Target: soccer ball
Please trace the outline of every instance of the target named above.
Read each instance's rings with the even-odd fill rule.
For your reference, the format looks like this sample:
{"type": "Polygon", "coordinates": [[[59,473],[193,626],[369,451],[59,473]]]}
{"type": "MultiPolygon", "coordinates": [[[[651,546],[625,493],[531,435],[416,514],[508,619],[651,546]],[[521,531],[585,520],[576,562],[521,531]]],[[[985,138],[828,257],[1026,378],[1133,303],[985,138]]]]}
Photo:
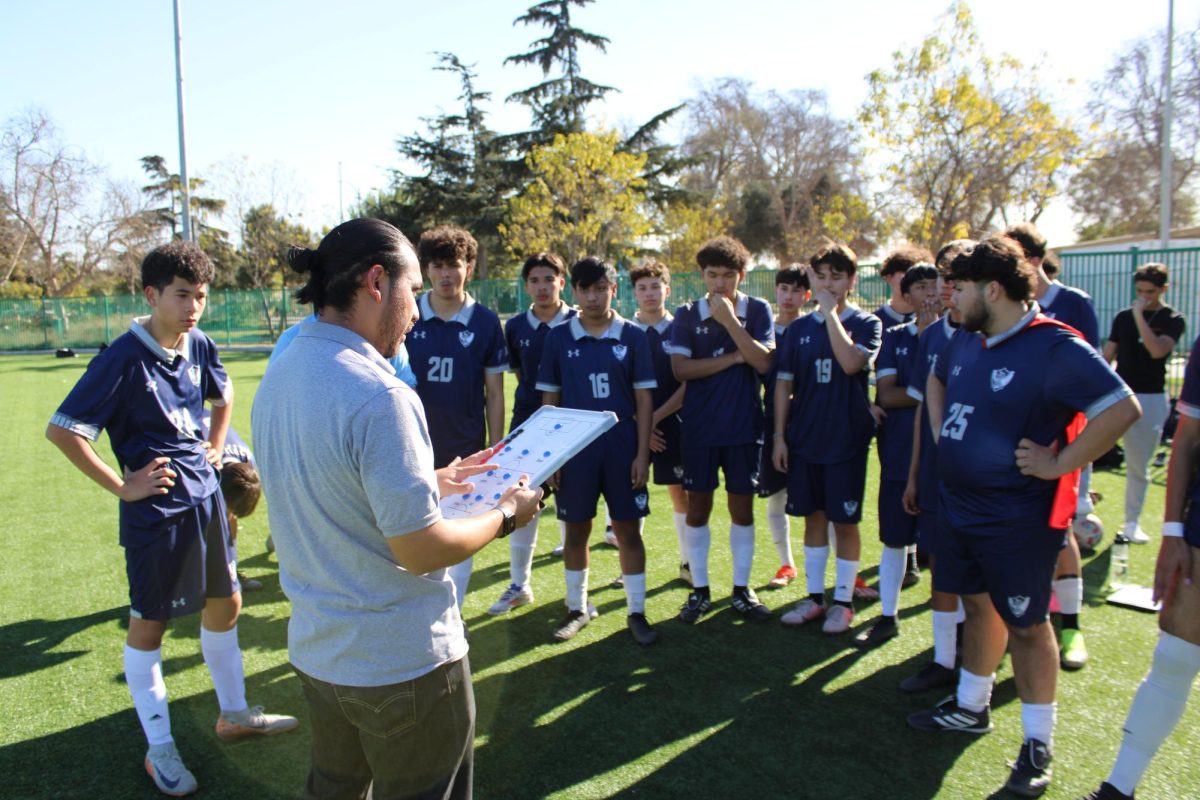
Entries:
{"type": "Polygon", "coordinates": [[[1073,533],[1080,548],[1084,550],[1095,550],[1102,541],[1104,532],[1101,520],[1094,514],[1088,514],[1087,516],[1074,522],[1073,533]]]}

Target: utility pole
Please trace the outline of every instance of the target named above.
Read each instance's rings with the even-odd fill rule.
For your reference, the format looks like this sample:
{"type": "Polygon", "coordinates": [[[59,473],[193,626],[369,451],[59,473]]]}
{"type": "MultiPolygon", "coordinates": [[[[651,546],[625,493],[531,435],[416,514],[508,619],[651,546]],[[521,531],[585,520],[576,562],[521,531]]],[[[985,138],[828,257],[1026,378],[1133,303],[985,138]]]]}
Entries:
{"type": "Polygon", "coordinates": [[[1172,85],[1173,51],[1173,0],[1168,0],[1168,19],[1163,79],[1162,143],[1160,178],[1160,244],[1163,249],[1169,248],[1171,232],[1172,206],[1172,169],[1171,128],[1173,104],[1172,85]]]}
{"type": "Polygon", "coordinates": [[[190,203],[190,188],[187,165],[186,134],[182,58],[182,42],[180,16],[180,0],[174,0],[174,23],[178,129],[180,157],[180,174],[182,205],[182,238],[186,241],[192,241],[192,233],[190,203]]]}

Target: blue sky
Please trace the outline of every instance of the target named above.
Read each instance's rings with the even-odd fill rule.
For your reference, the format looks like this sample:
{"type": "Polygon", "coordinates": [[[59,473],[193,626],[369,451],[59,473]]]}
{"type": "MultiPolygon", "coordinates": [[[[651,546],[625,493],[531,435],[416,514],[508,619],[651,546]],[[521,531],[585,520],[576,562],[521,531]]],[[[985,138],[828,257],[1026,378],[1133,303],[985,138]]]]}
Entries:
{"type": "MultiPolygon", "coordinates": [[[[294,0],[183,0],[184,48],[190,172],[201,177],[233,159],[288,175],[292,190],[278,199],[314,229],[337,220],[339,161],[345,201],[387,183],[396,137],[422,128],[421,118],[455,106],[455,79],[430,69],[435,51],[452,51],[478,67],[480,87],[493,91],[492,126],[513,131],[525,125],[525,111],[502,98],[538,80],[535,68],[501,67],[504,56],[523,50],[540,31],[510,24],[530,3],[524,0],[346,1],[294,0]]],[[[948,0],[745,0],[601,0],[577,13],[578,25],[612,39],[608,55],[585,55],[585,75],[622,90],[595,111],[598,124],[637,123],[692,95],[701,83],[724,76],[745,77],[765,89],[819,88],[827,91],[834,113],[850,118],[864,97],[866,72],[888,64],[892,50],[917,44],[949,5],[948,0]]],[[[178,163],[171,0],[46,0],[7,5],[0,31],[0,120],[35,104],[50,113],[67,141],[79,146],[117,178],[140,181],[139,157],[161,153],[174,168],[178,163]]],[[[1135,3],[1128,0],[976,0],[972,8],[989,52],[1006,51],[1029,63],[1043,61],[1042,79],[1069,112],[1079,107],[1091,82],[1127,42],[1165,25],[1167,0],[1135,3]]],[[[1071,240],[1069,216],[1061,206],[1042,220],[1055,243],[1071,240]]],[[[1200,0],[1177,1],[1176,27],[1196,25],[1200,0]]]]}

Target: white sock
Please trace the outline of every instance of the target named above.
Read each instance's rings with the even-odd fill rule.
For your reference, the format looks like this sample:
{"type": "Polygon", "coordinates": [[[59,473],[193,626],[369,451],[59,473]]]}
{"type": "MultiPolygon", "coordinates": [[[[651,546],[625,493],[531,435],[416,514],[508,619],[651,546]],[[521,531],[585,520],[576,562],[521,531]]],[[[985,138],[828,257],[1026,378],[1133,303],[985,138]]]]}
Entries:
{"type": "Polygon", "coordinates": [[[1177,725],[1186,706],[1192,685],[1200,668],[1200,646],[1164,632],[1160,634],[1150,670],[1136,692],[1124,725],[1124,735],[1118,755],[1108,779],[1109,783],[1125,794],[1133,793],[1161,744],[1177,725]]]}
{"type": "Polygon", "coordinates": [[[806,585],[807,593],[813,595],[818,594],[823,595],[825,591],[825,576],[830,550],[829,546],[817,547],[810,547],[804,546],[806,585]]]}
{"type": "Polygon", "coordinates": [[[561,520],[559,521],[560,535],[559,548],[565,547],[566,533],[566,522],[561,520]]]}
{"type": "Polygon", "coordinates": [[[906,570],[907,548],[896,548],[884,546],[881,551],[879,568],[880,586],[881,611],[884,616],[894,617],[897,612],[902,587],[902,583],[906,570]]]}
{"type": "Polygon", "coordinates": [[[957,601],[958,605],[957,611],[955,613],[955,619],[956,625],[963,624],[966,620],[965,607],[960,596],[957,601]]]}
{"type": "Polygon", "coordinates": [[[1061,613],[1077,615],[1081,613],[1083,598],[1083,579],[1079,577],[1068,577],[1055,580],[1053,584],[1053,589],[1058,598],[1061,613]]]}
{"type": "Polygon", "coordinates": [[[953,669],[956,661],[957,617],[957,612],[942,612],[934,610],[932,614],[932,620],[934,651],[934,661],[947,669],[953,669]]]}
{"type": "Polygon", "coordinates": [[[769,496],[767,503],[767,525],[781,565],[788,566],[795,566],[790,536],[790,522],[785,510],[786,504],[786,491],[781,491],[769,496]]]}
{"type": "Polygon", "coordinates": [[[161,648],[151,651],[138,650],[126,645],[124,649],[124,666],[127,685],[149,746],[172,743],[166,688],[162,675],[161,648]]]}
{"type": "Polygon", "coordinates": [[[211,631],[201,625],[200,632],[201,652],[210,672],[221,711],[226,712],[242,711],[248,707],[245,697],[243,662],[238,640],[237,625],[225,632],[217,632],[211,631]]]}
{"type": "Polygon", "coordinates": [[[629,614],[638,613],[644,613],[646,593],[646,576],[644,572],[636,574],[623,574],[624,589],[627,601],[627,610],[629,614]]]}
{"type": "Polygon", "coordinates": [[[709,586],[708,563],[709,553],[711,545],[711,533],[710,528],[707,524],[699,527],[687,526],[687,532],[689,563],[694,587],[705,587],[709,586]]]}
{"type": "Polygon", "coordinates": [[[730,528],[729,538],[733,564],[733,586],[748,586],[754,557],[755,533],[754,525],[740,525],[731,523],[730,528]]]}
{"type": "Polygon", "coordinates": [[[960,672],[959,682],[957,689],[957,702],[958,706],[977,713],[982,711],[989,706],[995,677],[994,673],[987,676],[979,676],[971,673],[964,668],[960,672]]]}
{"type": "Polygon", "coordinates": [[[688,564],[689,552],[687,535],[686,512],[673,512],[673,518],[677,539],[679,552],[680,564],[688,564]]]}
{"type": "Polygon", "coordinates": [[[510,576],[512,584],[521,587],[528,586],[531,578],[532,563],[537,541],[538,525],[538,520],[536,516],[530,522],[514,531],[509,537],[510,561],[510,576]]]}
{"type": "Polygon", "coordinates": [[[827,525],[827,537],[829,544],[831,556],[836,559],[837,557],[837,538],[836,531],[832,522],[828,522],[827,525]]]}
{"type": "Polygon", "coordinates": [[[837,558],[835,562],[835,577],[834,600],[841,602],[851,602],[853,598],[853,591],[859,564],[859,560],[848,560],[837,558]]]}
{"type": "Polygon", "coordinates": [[[579,570],[565,569],[566,599],[568,609],[572,611],[585,611],[587,603],[587,588],[588,569],[579,570]]]}
{"type": "Polygon", "coordinates": [[[1056,715],[1056,703],[1038,704],[1032,704],[1021,702],[1021,717],[1025,740],[1035,739],[1049,746],[1052,742],[1052,738],[1056,715]]]}
{"type": "Polygon", "coordinates": [[[472,569],[472,557],[469,557],[462,562],[453,566],[448,569],[448,574],[454,586],[457,604],[460,610],[462,609],[467,591],[472,569]]]}

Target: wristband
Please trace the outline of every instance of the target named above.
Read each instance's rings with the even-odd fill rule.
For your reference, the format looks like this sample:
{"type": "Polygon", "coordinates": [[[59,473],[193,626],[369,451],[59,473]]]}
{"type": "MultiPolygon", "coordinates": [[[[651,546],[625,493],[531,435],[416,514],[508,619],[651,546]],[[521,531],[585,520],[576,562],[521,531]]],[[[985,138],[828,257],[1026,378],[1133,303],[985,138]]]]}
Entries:
{"type": "Polygon", "coordinates": [[[1162,535],[1166,538],[1180,538],[1184,536],[1184,523],[1180,522],[1164,522],[1162,528],[1162,535]]]}

